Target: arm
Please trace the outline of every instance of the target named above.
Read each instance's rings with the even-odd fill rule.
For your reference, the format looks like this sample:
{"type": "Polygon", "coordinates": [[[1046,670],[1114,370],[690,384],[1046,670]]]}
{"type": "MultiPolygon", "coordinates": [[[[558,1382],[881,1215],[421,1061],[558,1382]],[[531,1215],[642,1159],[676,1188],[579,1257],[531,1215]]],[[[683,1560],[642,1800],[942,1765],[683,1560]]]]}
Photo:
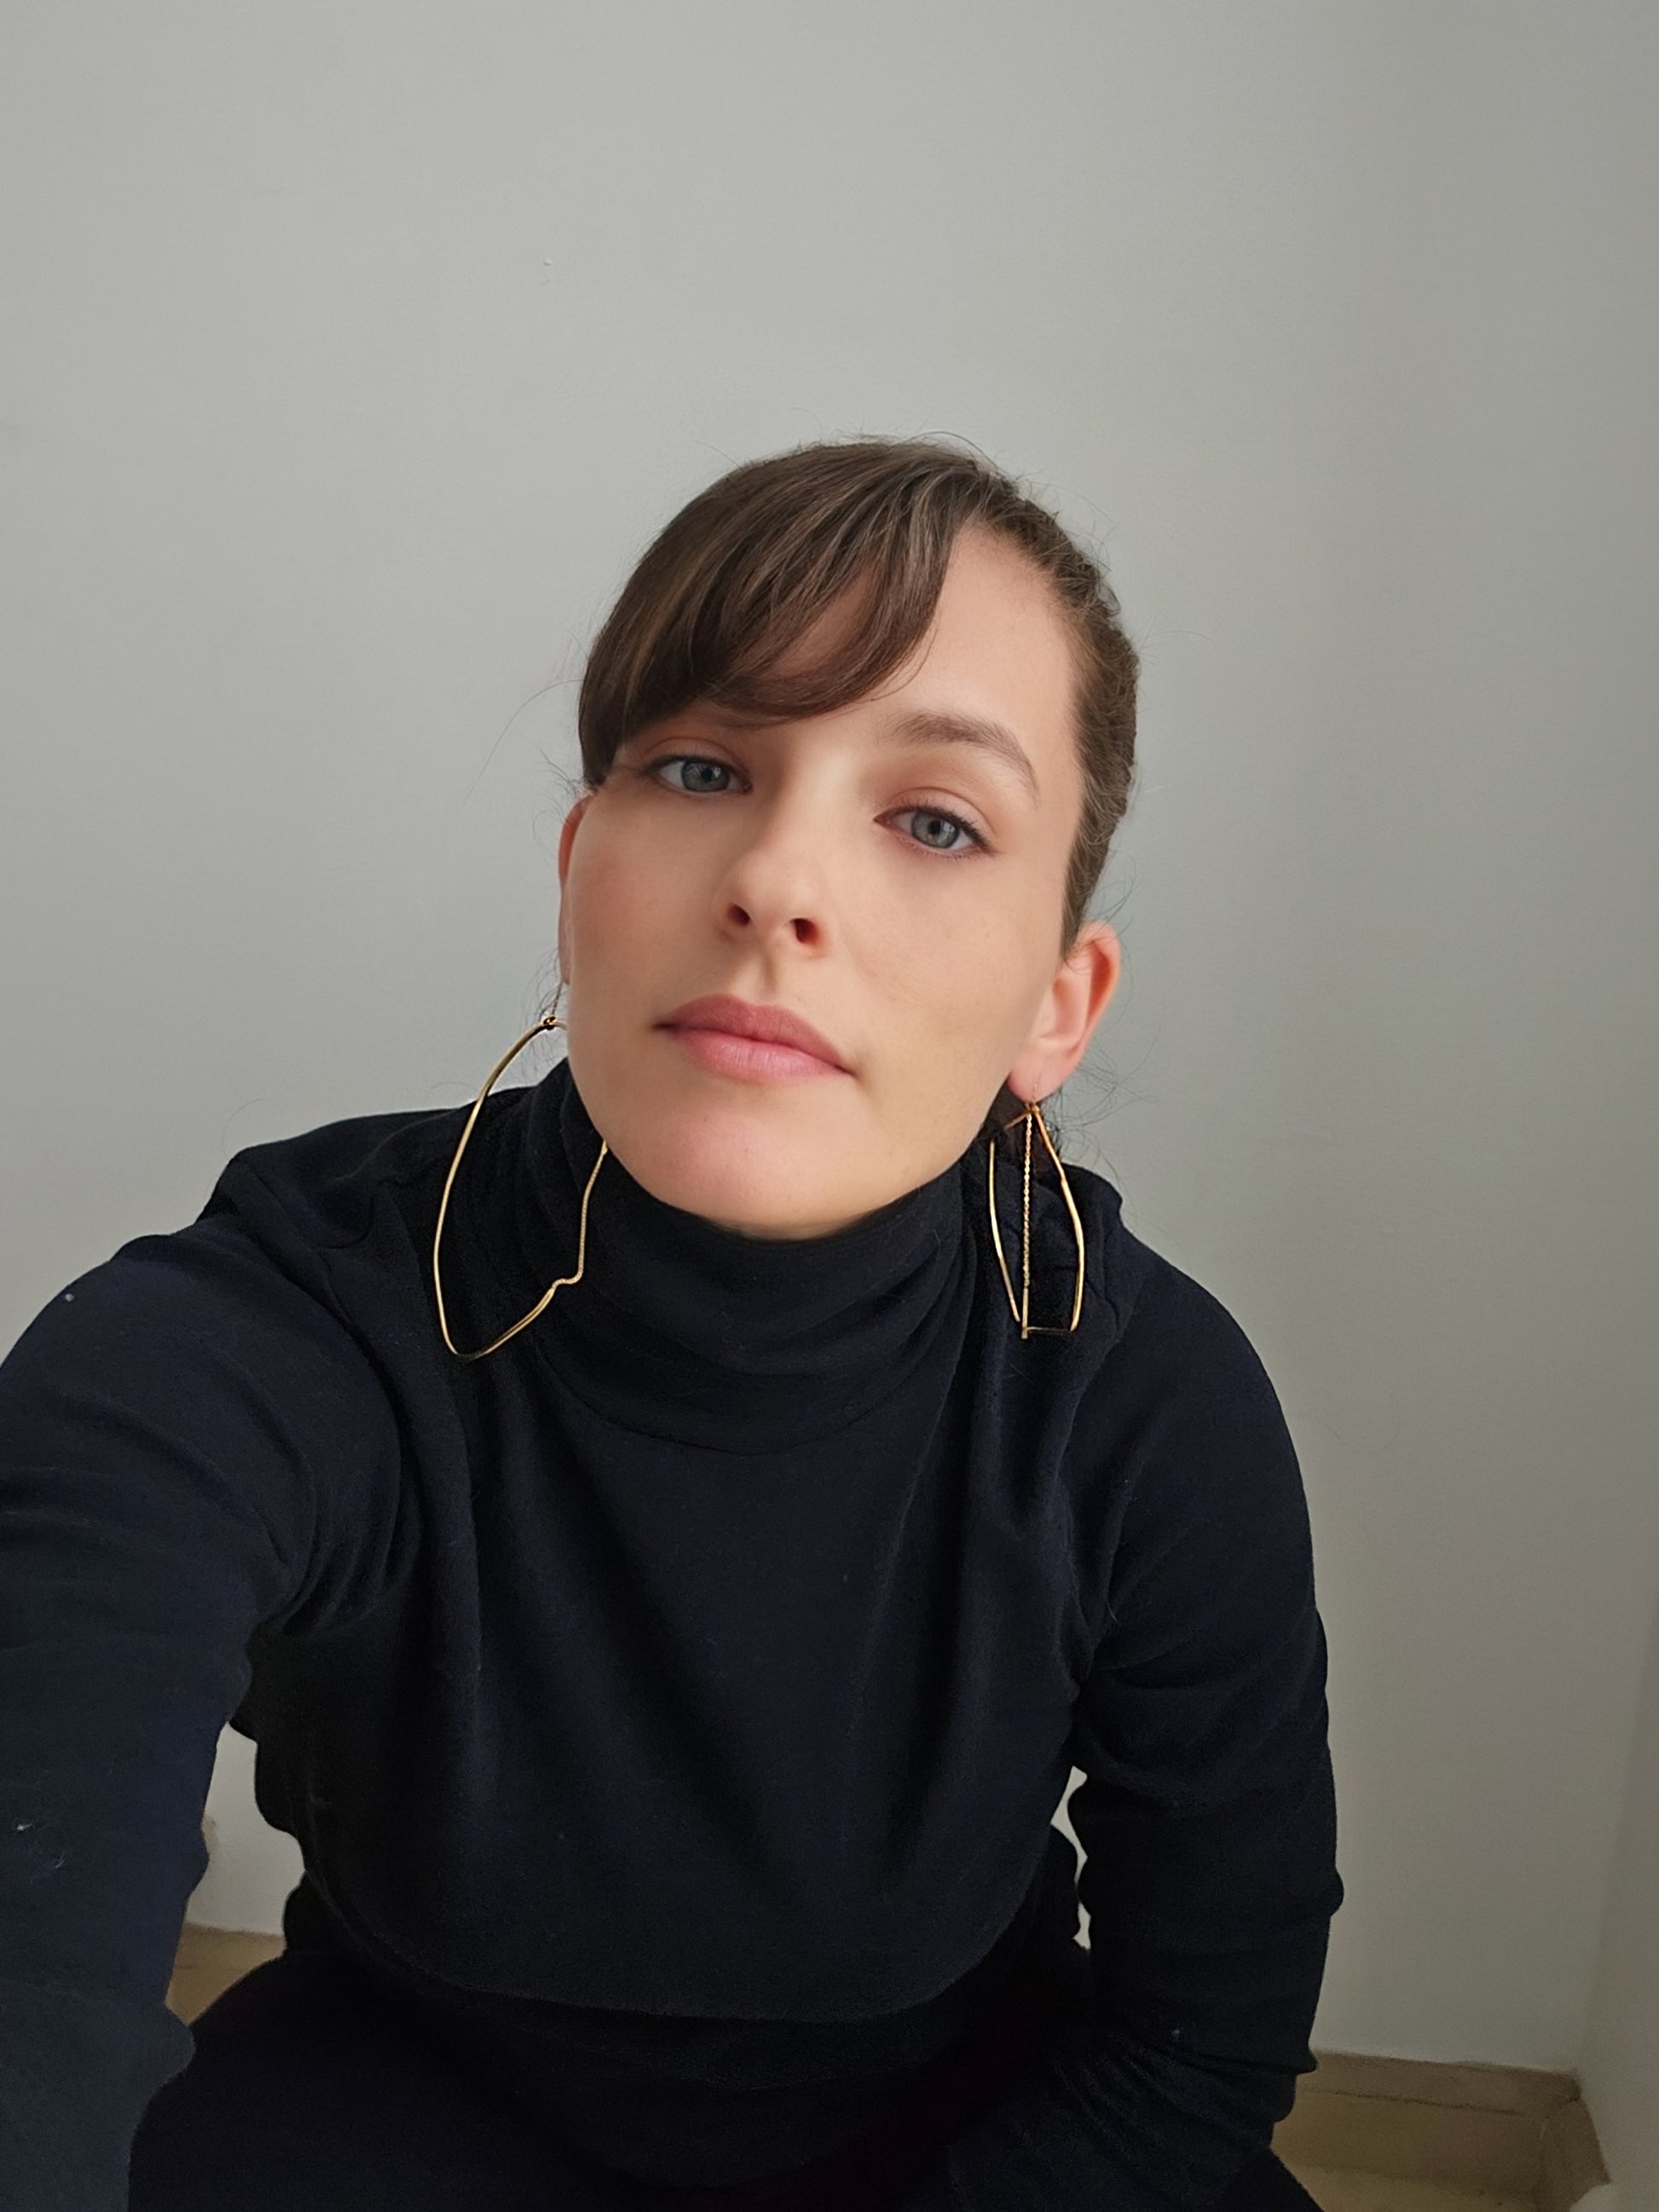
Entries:
{"type": "Polygon", "coordinates": [[[1241,1329],[1209,1295],[1180,1276],[1164,1290],[1168,1380],[1138,1425],[1121,1493],[1103,1633],[1077,1711],[1074,1764],[1085,1772],[1069,1813],[1085,1853],[1079,1893],[1088,1911],[1092,2006],[1088,2020],[1054,2031],[1017,2087],[958,2136],[896,2212],[1202,2212],[1292,2108],[1297,2075],[1316,2067],[1307,2042],[1322,1980],[1330,1920],[1342,1901],[1326,1700],[1326,1644],[1316,1603],[1309,1519],[1298,1464],[1275,1392],[1241,1329]]]}
{"type": "MultiPolygon", "coordinates": [[[[193,2038],[165,2002],[185,1904],[208,1863],[200,1823],[219,1734],[251,1679],[246,1645],[258,1624],[284,1618],[311,1594],[320,1516],[312,1431],[349,1421],[351,1346],[322,1309],[289,1284],[229,1224],[199,1221],[185,1231],[137,1239],[58,1294],[0,1364],[0,2212],[125,2212],[131,2142],[149,2099],[193,2056],[193,2038]]],[[[344,1448],[368,1441],[345,1427],[344,1448]]]]}

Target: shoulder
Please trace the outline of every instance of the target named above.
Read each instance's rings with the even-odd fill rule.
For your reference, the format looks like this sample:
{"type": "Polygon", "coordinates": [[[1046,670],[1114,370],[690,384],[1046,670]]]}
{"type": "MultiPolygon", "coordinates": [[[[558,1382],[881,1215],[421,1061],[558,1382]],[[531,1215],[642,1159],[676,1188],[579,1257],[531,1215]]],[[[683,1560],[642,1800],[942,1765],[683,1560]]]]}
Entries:
{"type": "Polygon", "coordinates": [[[1121,1510],[1134,1498],[1136,1516],[1220,1512],[1224,1522],[1245,1499],[1300,1524],[1307,1511],[1299,1463],[1280,1397],[1255,1341],[1232,1307],[1213,1289],[1127,1227],[1118,1193],[1103,1178],[1066,1164],[1086,1229],[1092,1226],[1101,1241],[1092,1329],[1079,1354],[1083,1365],[1072,1448],[1092,1474],[1101,1500],[1121,1510]]]}
{"type": "MultiPolygon", "coordinates": [[[[381,1193],[422,1181],[453,1155],[471,1106],[396,1110],[337,1119],[289,1135],[241,1149],[220,1170],[200,1218],[230,1215],[252,1227],[287,1225],[288,1232],[318,1248],[340,1248],[358,1243],[371,1229],[381,1193]]],[[[509,1091],[485,1102],[487,1117],[517,1094],[509,1091]]]]}
{"type": "Polygon", "coordinates": [[[3,1364],[10,1385],[72,1389],[77,1375],[120,1385],[128,1404],[167,1402],[182,1418],[194,1393],[198,1423],[233,1399],[304,1413],[305,1426],[325,1437],[352,1414],[377,1420],[383,1392],[366,1330],[337,1292],[331,1261],[369,1234],[386,1187],[421,1175],[456,1133],[463,1109],[379,1114],[340,1120],[237,1152],[218,1172],[198,1216],[180,1227],[136,1236],[63,1285],[24,1328],[3,1364]]]}
{"type": "Polygon", "coordinates": [[[1180,1393],[1189,1410],[1206,1406],[1236,1406],[1243,1399],[1278,1407],[1278,1397],[1258,1347],[1235,1311],[1209,1286],[1136,1237],[1144,1259],[1135,1305],[1122,1340],[1123,1364],[1143,1375],[1150,1390],[1180,1393]]]}
{"type": "Polygon", "coordinates": [[[383,1394],[362,1346],[325,1301],[266,1253],[234,1218],[224,1215],[132,1238],[66,1283],[34,1314],[0,1364],[0,1398],[9,1408],[106,1409],[103,1417],[216,1451],[219,1440],[280,1428],[322,1447],[362,1444],[383,1425],[383,1394]]]}
{"type": "Polygon", "coordinates": [[[319,1602],[348,1587],[371,1532],[392,1527],[399,1510],[402,1433],[379,1338],[342,1305],[319,1263],[325,1252],[292,1218],[280,1231],[258,1226],[231,1195],[242,1187],[240,1170],[194,1222],[131,1238],[64,1285],[34,1316],[0,1363],[0,1479],[27,1484],[52,1473],[52,1510],[75,1513],[85,1527],[132,1525],[141,1514],[207,1547],[239,1544],[249,1527],[264,1531],[261,1619],[304,1592],[308,1569],[328,1563],[319,1602]]]}

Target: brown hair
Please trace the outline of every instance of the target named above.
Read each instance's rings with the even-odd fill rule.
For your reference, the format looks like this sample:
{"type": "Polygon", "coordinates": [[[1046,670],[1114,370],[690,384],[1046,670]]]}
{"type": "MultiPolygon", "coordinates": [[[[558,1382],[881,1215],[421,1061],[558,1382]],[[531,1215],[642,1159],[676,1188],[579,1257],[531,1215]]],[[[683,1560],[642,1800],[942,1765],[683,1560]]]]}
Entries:
{"type": "MultiPolygon", "coordinates": [[[[1137,653],[1121,626],[1119,604],[1098,563],[1013,479],[978,453],[928,437],[812,443],[737,466],[692,498],[660,531],[634,568],[592,644],[580,684],[577,721],[585,787],[595,790],[608,775],[619,746],[641,730],[700,701],[769,720],[814,716],[861,700],[911,655],[933,619],[956,536],[970,524],[1013,542],[1049,580],[1076,644],[1075,720],[1085,794],[1064,883],[1059,944],[1062,953],[1073,946],[1129,799],[1133,773],[1137,653]],[[783,654],[845,593],[855,618],[810,665],[779,669],[783,654]]],[[[987,1131],[1020,1109],[1006,1087],[986,1119],[987,1131]]]]}

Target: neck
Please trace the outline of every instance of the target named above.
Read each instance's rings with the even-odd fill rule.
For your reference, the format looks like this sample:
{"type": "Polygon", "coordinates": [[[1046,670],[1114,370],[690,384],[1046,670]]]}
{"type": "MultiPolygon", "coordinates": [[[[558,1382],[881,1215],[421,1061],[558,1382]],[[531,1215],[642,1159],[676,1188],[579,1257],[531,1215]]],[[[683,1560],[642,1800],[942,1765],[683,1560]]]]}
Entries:
{"type": "MultiPolygon", "coordinates": [[[[963,1157],[934,1178],[845,1226],[810,1236],[762,1237],[675,1207],[651,1194],[607,1152],[592,1182],[581,1279],[560,1289],[544,1314],[494,1357],[548,1358],[576,1395],[629,1427],[717,1449],[763,1451],[803,1442],[846,1425],[904,1384],[945,1330],[962,1326],[979,1276],[963,1157]]],[[[559,1061],[538,1084],[502,1095],[501,1109],[476,1133],[483,1156],[474,1183],[480,1237],[467,1243],[481,1257],[487,1233],[504,1326],[577,1263],[582,1197],[602,1146],[567,1061],[559,1061]]]]}

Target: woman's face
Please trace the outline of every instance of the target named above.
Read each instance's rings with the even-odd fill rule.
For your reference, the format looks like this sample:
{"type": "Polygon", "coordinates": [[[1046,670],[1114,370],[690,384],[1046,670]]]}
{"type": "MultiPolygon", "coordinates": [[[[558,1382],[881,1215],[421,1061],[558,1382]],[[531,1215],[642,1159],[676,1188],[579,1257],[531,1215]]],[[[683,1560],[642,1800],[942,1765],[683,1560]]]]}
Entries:
{"type": "Polygon", "coordinates": [[[799,1238],[842,1229],[942,1172],[971,1142],[1004,1079],[1020,1099],[1047,1097],[1075,1067],[1116,983],[1121,951],[1109,925],[1091,921],[1068,960],[1060,948],[1065,875],[1083,794],[1072,723],[1073,649],[1045,577],[1010,543],[975,529],[957,538],[931,631],[879,692],[826,715],[746,730],[698,704],[640,732],[619,750],[603,785],[572,806],[561,834],[559,946],[571,1073],[596,1126],[634,1179],[664,1202],[750,1235],[799,1238]],[[791,1012],[827,1039],[836,1060],[758,1053],[715,1034],[664,1026],[685,1003],[713,994],[791,1012]],[[999,724],[1029,764],[1030,778],[991,745],[954,739],[925,716],[999,724]]]}

